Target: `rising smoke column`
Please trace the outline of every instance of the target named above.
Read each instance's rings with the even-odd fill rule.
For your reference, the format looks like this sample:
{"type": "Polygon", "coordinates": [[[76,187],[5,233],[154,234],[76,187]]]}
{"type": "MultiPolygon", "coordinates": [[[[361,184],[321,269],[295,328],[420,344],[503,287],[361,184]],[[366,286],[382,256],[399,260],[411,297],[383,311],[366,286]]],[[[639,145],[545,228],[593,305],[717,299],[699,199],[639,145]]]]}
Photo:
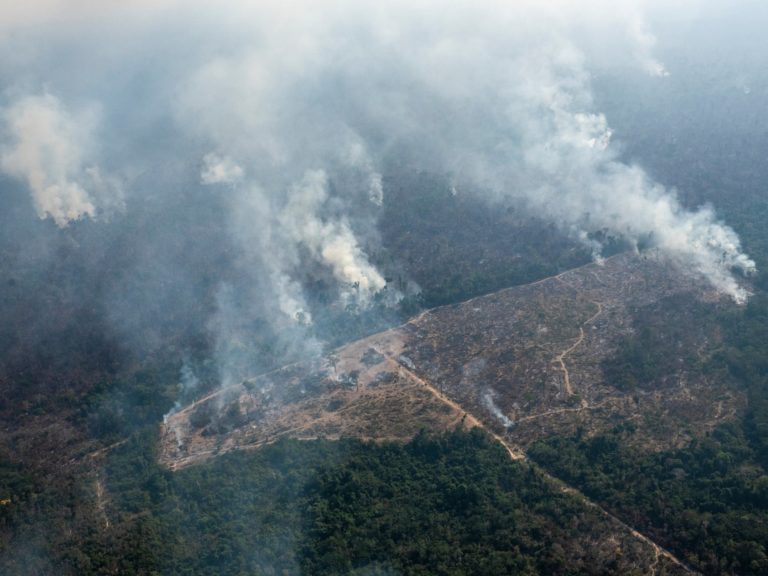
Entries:
{"type": "Polygon", "coordinates": [[[385,279],[369,262],[345,216],[337,214],[326,205],[330,202],[328,177],[323,170],[308,171],[296,182],[269,192],[247,175],[245,170],[230,157],[211,153],[204,155],[200,178],[204,185],[228,185],[233,204],[233,217],[229,227],[235,244],[239,249],[239,264],[246,278],[253,272],[252,282],[238,288],[223,284],[217,298],[218,313],[211,323],[222,371],[221,381],[225,386],[237,383],[257,366],[249,345],[249,319],[258,316],[268,318],[280,344],[288,350],[287,357],[320,355],[322,345],[310,334],[313,316],[304,294],[301,278],[307,258],[327,268],[337,283],[340,303],[345,307],[369,308],[374,296],[386,287],[385,279]],[[254,291],[243,302],[242,292],[254,291]],[[248,298],[258,310],[249,307],[248,298]]]}
{"type": "MultiPolygon", "coordinates": [[[[257,253],[274,286],[279,308],[286,317],[302,324],[311,324],[311,314],[301,294],[301,289],[294,277],[302,265],[299,251],[303,249],[311,258],[327,267],[338,283],[342,305],[354,304],[366,309],[371,303],[373,296],[385,288],[386,283],[382,275],[370,264],[345,216],[322,215],[323,208],[330,201],[328,177],[324,170],[310,170],[298,181],[281,190],[269,194],[257,183],[250,181],[240,187],[237,208],[236,238],[250,251],[257,253]]],[[[238,184],[244,177],[244,169],[230,158],[211,153],[203,157],[202,184],[238,184]]],[[[380,207],[381,179],[369,176],[372,180],[369,186],[370,200],[380,207]]]]}
{"type": "Polygon", "coordinates": [[[0,154],[0,170],[27,183],[31,193],[35,208],[40,218],[51,217],[59,227],[64,227],[72,221],[86,217],[93,218],[97,215],[97,206],[112,205],[121,203],[119,186],[112,178],[102,175],[98,166],[91,164],[86,155],[91,138],[90,131],[93,121],[89,114],[72,115],[66,110],[58,99],[48,93],[42,96],[29,96],[16,101],[2,112],[4,145],[0,154]]]}
{"type": "Polygon", "coordinates": [[[282,232],[289,240],[307,248],[312,256],[320,260],[331,269],[342,290],[342,299],[344,303],[355,302],[367,307],[372,297],[385,287],[384,277],[369,263],[348,223],[343,219],[332,221],[324,221],[317,216],[319,209],[328,199],[328,188],[327,175],[322,171],[311,171],[306,173],[300,183],[292,187],[286,204],[279,217],[282,232]]]}

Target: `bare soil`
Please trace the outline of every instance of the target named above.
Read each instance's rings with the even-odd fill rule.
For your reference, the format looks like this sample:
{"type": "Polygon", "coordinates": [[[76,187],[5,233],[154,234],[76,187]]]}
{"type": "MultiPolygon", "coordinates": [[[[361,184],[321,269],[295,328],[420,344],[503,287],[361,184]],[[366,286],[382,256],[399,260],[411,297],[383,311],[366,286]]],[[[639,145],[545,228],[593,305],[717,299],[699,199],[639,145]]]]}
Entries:
{"type": "Polygon", "coordinates": [[[704,284],[680,273],[673,264],[652,253],[642,255],[624,254],[608,259],[603,265],[592,264],[528,285],[515,287],[458,304],[425,311],[402,326],[346,345],[318,360],[295,364],[201,398],[168,418],[161,431],[161,461],[174,469],[235,449],[256,448],[284,437],[301,439],[355,437],[370,439],[409,439],[422,428],[437,430],[483,426],[518,455],[532,442],[552,434],[580,431],[590,435],[622,422],[632,422],[632,441],[654,450],[682,446],[743,411],[744,396],[724,383],[709,380],[701,367],[716,345],[713,339],[694,333],[685,346],[699,362],[683,364],[663,385],[652,389],[620,390],[605,379],[601,363],[616,351],[617,341],[634,330],[630,309],[675,295],[686,295],[683,301],[716,302],[721,299],[704,284]],[[498,413],[492,412],[482,397],[492,395],[498,413]]]}

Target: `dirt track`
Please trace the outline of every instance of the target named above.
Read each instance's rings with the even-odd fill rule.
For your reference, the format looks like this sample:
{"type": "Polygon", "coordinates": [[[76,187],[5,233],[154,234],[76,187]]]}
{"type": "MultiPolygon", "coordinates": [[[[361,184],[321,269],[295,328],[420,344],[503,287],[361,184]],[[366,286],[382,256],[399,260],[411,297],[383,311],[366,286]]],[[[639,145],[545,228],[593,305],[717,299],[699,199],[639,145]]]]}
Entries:
{"type": "Polygon", "coordinates": [[[574,393],[570,380],[570,375],[564,359],[582,344],[585,336],[584,326],[585,326],[593,322],[603,311],[603,305],[599,302],[594,302],[598,308],[597,312],[583,323],[579,328],[580,334],[575,343],[559,354],[555,360],[559,365],[563,373],[564,379],[564,390],[568,396],[572,396],[574,393]]]}

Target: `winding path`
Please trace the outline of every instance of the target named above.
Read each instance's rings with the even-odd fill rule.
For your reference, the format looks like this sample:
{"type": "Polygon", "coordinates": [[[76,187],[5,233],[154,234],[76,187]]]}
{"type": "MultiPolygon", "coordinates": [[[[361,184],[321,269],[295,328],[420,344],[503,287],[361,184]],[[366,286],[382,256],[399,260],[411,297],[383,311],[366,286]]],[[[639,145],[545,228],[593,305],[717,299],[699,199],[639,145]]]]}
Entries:
{"type": "Polygon", "coordinates": [[[585,336],[584,326],[594,321],[603,311],[603,307],[601,303],[596,301],[592,301],[598,308],[597,312],[585,321],[579,328],[580,334],[576,342],[558,355],[555,360],[559,364],[564,376],[564,389],[567,395],[571,397],[574,393],[570,380],[570,375],[564,359],[582,344],[585,336]]]}

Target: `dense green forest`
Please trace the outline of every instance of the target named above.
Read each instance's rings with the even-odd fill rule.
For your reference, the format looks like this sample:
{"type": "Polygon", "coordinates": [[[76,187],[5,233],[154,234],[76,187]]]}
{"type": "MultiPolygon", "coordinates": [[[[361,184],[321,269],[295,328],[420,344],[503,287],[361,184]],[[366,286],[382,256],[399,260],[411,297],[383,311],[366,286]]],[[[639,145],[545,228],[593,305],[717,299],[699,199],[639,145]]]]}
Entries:
{"type": "Polygon", "coordinates": [[[765,574],[768,568],[765,545],[768,540],[768,474],[759,464],[746,436],[737,426],[724,426],[707,438],[695,441],[687,448],[659,453],[649,453],[628,447],[625,436],[626,431],[620,427],[607,434],[592,437],[552,438],[539,442],[529,453],[534,460],[565,481],[583,490],[585,494],[604,505],[614,513],[707,574],[765,574]]]}
{"type": "MultiPolygon", "coordinates": [[[[94,519],[103,526],[83,525],[68,537],[46,543],[38,540],[34,567],[28,553],[16,555],[6,545],[0,566],[3,573],[112,574],[234,574],[390,574],[419,575],[442,574],[593,574],[632,573],[619,556],[606,563],[594,539],[603,516],[577,499],[556,489],[533,468],[510,461],[504,449],[478,430],[433,436],[419,433],[409,444],[365,444],[358,441],[324,442],[283,441],[254,453],[231,453],[212,462],[173,473],[155,463],[153,432],[138,433],[109,455],[104,471],[110,502],[94,519]]],[[[33,534],[40,517],[6,514],[2,520],[23,535],[33,534]]],[[[18,495],[34,492],[34,486],[23,487],[24,479],[5,469],[1,480],[18,495]]],[[[26,509],[49,515],[53,498],[67,491],[48,488],[47,497],[26,509]]],[[[67,501],[64,508],[89,507],[82,498],[67,501]]]]}

